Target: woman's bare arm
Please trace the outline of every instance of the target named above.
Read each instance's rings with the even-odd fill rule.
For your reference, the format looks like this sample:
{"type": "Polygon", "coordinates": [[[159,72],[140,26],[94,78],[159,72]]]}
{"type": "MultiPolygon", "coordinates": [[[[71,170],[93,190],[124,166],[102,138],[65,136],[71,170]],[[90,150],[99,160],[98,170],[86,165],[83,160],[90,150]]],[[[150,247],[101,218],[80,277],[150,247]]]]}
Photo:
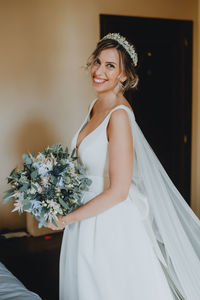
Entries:
{"type": "Polygon", "coordinates": [[[62,221],[66,222],[68,224],[88,218],[95,216],[101,213],[119,203],[127,198],[131,182],[132,177],[133,165],[133,141],[131,128],[128,113],[122,109],[120,109],[113,112],[110,118],[108,130],[108,138],[109,142],[108,144],[109,166],[109,174],[110,184],[107,189],[72,212],[65,216],[60,218],[58,224],[62,221]]]}

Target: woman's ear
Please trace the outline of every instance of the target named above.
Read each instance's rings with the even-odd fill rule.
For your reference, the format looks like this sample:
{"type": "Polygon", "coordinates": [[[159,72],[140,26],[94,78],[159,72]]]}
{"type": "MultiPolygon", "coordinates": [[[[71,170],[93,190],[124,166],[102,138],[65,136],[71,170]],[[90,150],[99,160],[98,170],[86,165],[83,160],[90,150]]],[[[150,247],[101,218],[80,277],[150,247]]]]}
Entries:
{"type": "Polygon", "coordinates": [[[123,73],[119,75],[118,78],[122,84],[123,83],[127,80],[127,75],[123,73]]]}
{"type": "Polygon", "coordinates": [[[123,74],[122,73],[120,80],[123,84],[127,79],[127,75],[123,74]]]}
{"type": "Polygon", "coordinates": [[[125,72],[123,71],[122,70],[121,77],[121,82],[124,83],[127,79],[128,78],[125,72]]]}
{"type": "Polygon", "coordinates": [[[123,84],[127,79],[127,76],[125,75],[122,79],[123,84]]]}

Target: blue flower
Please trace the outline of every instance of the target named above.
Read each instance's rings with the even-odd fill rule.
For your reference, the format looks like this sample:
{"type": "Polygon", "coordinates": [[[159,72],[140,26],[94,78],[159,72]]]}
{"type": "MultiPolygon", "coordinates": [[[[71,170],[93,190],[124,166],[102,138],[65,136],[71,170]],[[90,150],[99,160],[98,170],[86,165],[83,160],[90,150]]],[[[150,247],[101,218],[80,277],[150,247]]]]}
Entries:
{"type": "Polygon", "coordinates": [[[62,177],[59,177],[59,178],[56,185],[58,187],[64,187],[65,185],[65,183],[62,177]]]}
{"type": "Polygon", "coordinates": [[[41,202],[36,200],[32,200],[31,203],[32,204],[31,207],[31,212],[36,216],[40,216],[41,211],[42,207],[42,206],[41,202]]]}

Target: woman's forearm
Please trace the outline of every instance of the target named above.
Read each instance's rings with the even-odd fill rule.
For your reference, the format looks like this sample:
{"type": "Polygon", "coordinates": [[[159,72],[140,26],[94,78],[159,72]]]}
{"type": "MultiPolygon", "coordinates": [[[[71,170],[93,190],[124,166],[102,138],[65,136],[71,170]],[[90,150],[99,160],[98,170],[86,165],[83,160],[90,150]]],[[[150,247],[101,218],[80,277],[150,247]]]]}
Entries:
{"type": "Polygon", "coordinates": [[[117,204],[126,199],[127,198],[120,195],[119,194],[119,193],[109,188],[99,194],[95,197],[84,204],[80,207],[74,210],[74,211],[63,217],[63,220],[68,224],[88,218],[95,216],[103,212],[117,204]]]}

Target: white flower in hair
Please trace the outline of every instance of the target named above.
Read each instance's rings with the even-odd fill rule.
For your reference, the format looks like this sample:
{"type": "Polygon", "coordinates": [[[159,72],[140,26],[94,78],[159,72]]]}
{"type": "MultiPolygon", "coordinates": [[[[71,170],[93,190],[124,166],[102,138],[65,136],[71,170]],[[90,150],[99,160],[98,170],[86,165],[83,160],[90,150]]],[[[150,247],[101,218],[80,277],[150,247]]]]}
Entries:
{"type": "Polygon", "coordinates": [[[126,38],[122,36],[118,33],[110,33],[108,34],[101,39],[100,41],[107,39],[111,39],[116,41],[121,45],[124,47],[124,48],[129,54],[132,59],[135,66],[137,66],[138,61],[138,57],[133,45],[132,45],[125,39],[126,38]]]}

